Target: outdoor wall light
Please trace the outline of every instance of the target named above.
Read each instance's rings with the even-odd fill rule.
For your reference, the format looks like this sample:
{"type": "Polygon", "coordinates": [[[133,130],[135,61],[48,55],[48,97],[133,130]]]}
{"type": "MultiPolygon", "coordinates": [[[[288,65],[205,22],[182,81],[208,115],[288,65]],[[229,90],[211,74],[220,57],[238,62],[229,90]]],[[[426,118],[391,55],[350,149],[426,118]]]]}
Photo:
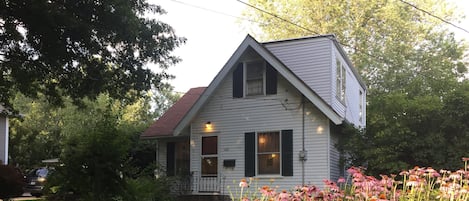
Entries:
{"type": "Polygon", "coordinates": [[[207,121],[205,124],[205,128],[208,129],[212,129],[212,125],[210,121],[207,121]]]}

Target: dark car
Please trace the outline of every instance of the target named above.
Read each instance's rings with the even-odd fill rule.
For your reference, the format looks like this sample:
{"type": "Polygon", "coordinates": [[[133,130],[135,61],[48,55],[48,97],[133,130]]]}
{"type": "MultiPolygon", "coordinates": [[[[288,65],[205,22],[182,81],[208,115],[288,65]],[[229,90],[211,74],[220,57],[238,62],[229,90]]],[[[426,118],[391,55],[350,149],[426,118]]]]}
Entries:
{"type": "Polygon", "coordinates": [[[51,171],[52,170],[46,167],[40,167],[42,168],[37,168],[29,172],[27,176],[26,177],[26,185],[24,191],[27,192],[31,193],[31,195],[36,196],[41,196],[43,193],[44,188],[48,175],[50,175],[51,171]]]}

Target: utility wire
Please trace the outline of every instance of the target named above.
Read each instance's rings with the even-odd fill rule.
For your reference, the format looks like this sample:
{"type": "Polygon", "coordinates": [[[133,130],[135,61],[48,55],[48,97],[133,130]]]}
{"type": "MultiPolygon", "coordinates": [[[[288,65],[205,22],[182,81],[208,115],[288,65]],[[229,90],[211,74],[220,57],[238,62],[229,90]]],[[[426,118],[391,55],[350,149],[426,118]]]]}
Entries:
{"type": "Polygon", "coordinates": [[[253,22],[254,23],[262,24],[266,25],[264,23],[256,21],[250,19],[237,16],[229,14],[215,10],[203,7],[197,5],[191,4],[182,1],[174,0],[170,0],[176,3],[178,3],[187,6],[199,9],[210,12],[226,16],[239,19],[241,20],[253,22]]]}
{"type": "Polygon", "coordinates": [[[320,35],[319,33],[305,27],[299,25],[293,22],[283,18],[275,14],[262,9],[257,7],[253,5],[240,0],[236,0],[239,2],[245,5],[260,11],[276,18],[280,20],[295,26],[307,31],[311,32],[312,33],[320,35]]]}
{"type": "Polygon", "coordinates": [[[399,1],[412,7],[426,14],[443,22],[450,25],[467,33],[469,33],[469,31],[448,21],[431,13],[431,12],[425,10],[418,7],[417,6],[403,0],[399,0],[399,1]]]}
{"type": "MultiPolygon", "coordinates": [[[[278,19],[287,23],[295,26],[314,34],[321,35],[319,32],[315,31],[299,25],[291,21],[281,17],[275,14],[257,7],[253,5],[240,0],[236,0],[239,2],[243,4],[259,11],[265,13],[278,19]]],[[[354,52],[362,53],[376,59],[381,61],[386,64],[392,64],[392,62],[388,60],[378,56],[376,56],[364,51],[361,51],[355,47],[353,47],[350,45],[343,43],[339,41],[334,38],[326,37],[328,39],[332,41],[334,41],[344,46],[352,49],[356,51],[354,52]]]]}

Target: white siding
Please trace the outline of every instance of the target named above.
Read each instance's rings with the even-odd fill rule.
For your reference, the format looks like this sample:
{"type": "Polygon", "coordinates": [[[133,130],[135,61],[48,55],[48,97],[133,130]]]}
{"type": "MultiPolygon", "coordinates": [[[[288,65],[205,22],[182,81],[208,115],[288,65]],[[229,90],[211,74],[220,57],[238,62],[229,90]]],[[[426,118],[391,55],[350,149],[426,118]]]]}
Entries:
{"type": "MultiPolygon", "coordinates": [[[[6,117],[0,116],[0,162],[1,160],[0,164],[8,164],[8,154],[9,136],[9,129],[8,118],[6,117]]],[[[2,111],[2,107],[0,104],[0,112],[2,111]]]]}
{"type": "Polygon", "coordinates": [[[341,175],[342,169],[343,169],[340,164],[340,153],[336,147],[337,142],[338,144],[339,137],[337,133],[335,133],[331,132],[330,144],[329,151],[330,168],[331,172],[330,179],[335,182],[337,182],[338,178],[343,175],[341,175]]]}
{"type": "Polygon", "coordinates": [[[330,93],[332,85],[330,77],[332,73],[331,69],[332,47],[332,41],[326,38],[312,38],[308,39],[297,40],[269,43],[265,44],[265,47],[270,51],[291,70],[311,88],[323,99],[330,105],[332,100],[330,93]]]}
{"type": "Polygon", "coordinates": [[[336,96],[336,81],[335,83],[336,75],[336,62],[333,62],[332,72],[334,72],[330,78],[334,80],[332,89],[330,93],[333,97],[332,106],[335,111],[339,113],[339,115],[344,116],[347,121],[359,127],[364,127],[366,124],[366,118],[365,103],[363,103],[363,117],[361,121],[359,115],[360,114],[359,107],[359,103],[360,101],[359,96],[359,92],[362,91],[364,95],[364,100],[366,100],[366,92],[363,88],[359,83],[358,78],[354,74],[351,69],[352,67],[347,64],[344,59],[335,47],[334,50],[334,57],[332,57],[332,61],[336,61],[337,58],[346,69],[346,90],[345,101],[343,104],[336,96]]]}
{"type": "Polygon", "coordinates": [[[359,121],[359,93],[360,89],[365,95],[366,91],[361,85],[349,66],[336,47],[333,41],[325,37],[267,43],[264,46],[270,51],[291,70],[325,101],[332,107],[335,112],[348,121],[357,126],[364,127],[366,120],[366,112],[364,112],[362,121],[359,121]],[[336,98],[336,59],[339,59],[342,64],[346,67],[346,99],[344,103],[336,98]]]}
{"type": "MultiPolygon", "coordinates": [[[[201,137],[205,135],[218,135],[219,176],[226,179],[224,189],[220,190],[225,193],[229,193],[225,186],[237,187],[239,180],[244,178],[244,133],[258,131],[278,131],[286,129],[293,129],[293,164],[294,176],[288,177],[276,176],[275,178],[267,177],[258,177],[257,185],[279,186],[279,190],[284,189],[290,189],[302,182],[302,168],[298,154],[302,147],[302,117],[301,96],[297,90],[283,78],[279,76],[278,95],[261,96],[254,98],[232,98],[232,77],[230,73],[221,83],[209,99],[207,103],[191,123],[191,170],[197,177],[200,173],[201,137]],[[236,164],[234,168],[223,168],[224,159],[236,159],[236,164]],[[206,133],[204,125],[207,120],[211,122],[214,130],[206,133]],[[273,184],[270,183],[271,179],[275,180],[273,184]]],[[[305,164],[305,183],[322,186],[322,180],[329,177],[328,143],[329,133],[327,118],[316,109],[309,102],[306,106],[305,127],[305,148],[308,153],[308,158],[305,164]]]]}

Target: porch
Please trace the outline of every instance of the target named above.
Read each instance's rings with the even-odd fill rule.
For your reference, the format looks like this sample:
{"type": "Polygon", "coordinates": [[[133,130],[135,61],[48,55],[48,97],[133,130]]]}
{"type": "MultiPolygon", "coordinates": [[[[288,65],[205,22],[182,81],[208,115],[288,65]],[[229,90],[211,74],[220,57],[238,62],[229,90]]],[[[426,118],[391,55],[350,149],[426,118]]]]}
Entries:
{"type": "Polygon", "coordinates": [[[224,177],[220,177],[214,176],[210,177],[202,176],[196,172],[192,172],[192,174],[183,176],[171,176],[169,177],[171,185],[172,193],[177,196],[190,195],[224,195],[229,193],[225,191],[225,186],[226,186],[224,177]]]}

